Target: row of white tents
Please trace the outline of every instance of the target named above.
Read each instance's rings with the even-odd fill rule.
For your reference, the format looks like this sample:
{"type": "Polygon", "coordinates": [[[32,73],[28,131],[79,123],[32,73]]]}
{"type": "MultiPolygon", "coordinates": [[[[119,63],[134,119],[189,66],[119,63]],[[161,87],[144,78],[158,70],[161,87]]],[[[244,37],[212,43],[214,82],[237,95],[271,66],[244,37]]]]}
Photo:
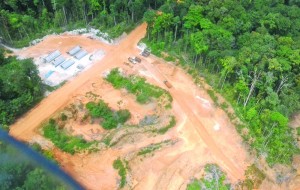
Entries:
{"type": "Polygon", "coordinates": [[[76,46],[73,48],[69,51],[68,50],[68,54],[74,57],[79,60],[86,56],[88,53],[88,52],[83,49],[79,46],[76,46]]]}
{"type": "MultiPolygon", "coordinates": [[[[76,62],[72,59],[70,59],[66,60],[64,56],[62,56],[61,52],[58,50],[56,50],[48,55],[48,56],[44,58],[44,62],[47,63],[53,62],[51,63],[56,67],[60,65],[62,68],[66,70],[67,69],[75,63],[76,62]]],[[[79,46],[74,46],[70,51],[69,49],[68,54],[72,56],[78,60],[82,59],[84,57],[88,54],[88,52],[84,50],[79,46]]]]}

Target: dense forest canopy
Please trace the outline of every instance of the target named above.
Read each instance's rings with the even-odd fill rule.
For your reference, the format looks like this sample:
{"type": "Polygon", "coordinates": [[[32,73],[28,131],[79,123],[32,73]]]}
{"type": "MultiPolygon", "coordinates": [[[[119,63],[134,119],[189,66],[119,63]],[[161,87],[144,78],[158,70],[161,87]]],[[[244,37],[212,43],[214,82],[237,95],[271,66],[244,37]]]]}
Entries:
{"type": "Polygon", "coordinates": [[[160,7],[164,1],[160,0],[80,0],[30,0],[26,1],[20,0],[5,0],[0,2],[0,36],[2,36],[6,43],[13,44],[19,46],[26,46],[33,38],[40,37],[50,32],[58,32],[75,28],[92,26],[108,32],[114,37],[116,37],[124,31],[130,30],[135,23],[141,20],[145,11],[150,7],[155,8],[160,7]]]}
{"type": "Polygon", "coordinates": [[[0,127],[10,124],[14,121],[16,117],[24,113],[36,103],[43,97],[44,90],[44,86],[38,74],[38,70],[32,60],[28,59],[24,60],[19,60],[15,57],[11,57],[5,58],[4,51],[0,48],[0,111],[0,127]]]}
{"type": "Polygon", "coordinates": [[[37,188],[42,190],[55,189],[66,190],[71,188],[64,184],[56,178],[55,178],[43,169],[39,167],[32,161],[22,154],[19,153],[18,150],[0,140],[0,190],[24,189],[28,190],[37,189],[37,188]]]}
{"type": "MultiPolygon", "coordinates": [[[[142,20],[148,23],[146,43],[150,45],[154,53],[158,54],[162,51],[166,51],[172,56],[179,58],[181,62],[197,69],[201,75],[206,77],[212,86],[219,90],[235,108],[241,119],[245,124],[238,128],[244,138],[256,151],[259,156],[266,157],[269,164],[282,163],[287,164],[291,162],[292,155],[299,151],[288,124],[289,118],[300,109],[300,104],[300,7],[300,0],[252,0],[247,1],[225,0],[100,0],[5,0],[0,2],[0,35],[5,43],[17,46],[23,46],[35,38],[51,32],[67,30],[75,27],[94,27],[109,33],[113,37],[131,29],[135,24],[142,20]]],[[[19,64],[15,58],[5,59],[0,53],[0,73],[8,73],[0,76],[1,93],[0,107],[1,113],[0,122],[12,123],[14,117],[24,112],[27,107],[41,97],[41,83],[37,77],[33,64],[28,60],[23,60],[24,64],[19,64]]]]}

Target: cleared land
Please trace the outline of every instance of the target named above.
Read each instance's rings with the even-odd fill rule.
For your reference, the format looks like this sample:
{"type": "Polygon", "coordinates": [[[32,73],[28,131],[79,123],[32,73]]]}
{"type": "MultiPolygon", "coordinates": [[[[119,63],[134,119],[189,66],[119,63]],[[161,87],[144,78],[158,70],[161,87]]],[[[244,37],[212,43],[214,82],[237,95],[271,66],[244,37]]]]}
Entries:
{"type": "MultiPolygon", "coordinates": [[[[233,183],[242,179],[249,160],[241,139],[226,114],[220,109],[215,107],[205,90],[195,85],[192,78],[182,69],[152,56],[142,59],[142,63],[128,66],[124,63],[130,55],[138,55],[137,43],[146,34],[146,24],[138,27],[117,45],[108,45],[79,36],[69,36],[65,37],[53,36],[37,45],[19,53],[25,57],[33,57],[43,55],[43,47],[51,47],[60,42],[68,45],[61,47],[67,49],[78,44],[92,52],[95,45],[107,53],[103,59],[51,94],[38,105],[11,126],[10,135],[24,141],[37,141],[51,147],[53,146],[41,134],[39,129],[42,123],[51,117],[56,115],[67,107],[80,103],[84,104],[94,99],[100,98],[110,105],[114,109],[121,107],[130,111],[132,115],[129,124],[137,124],[144,116],[153,114],[160,115],[171,114],[176,116],[177,125],[164,134],[156,134],[144,131],[138,133],[136,129],[130,134],[126,131],[127,137],[121,139],[113,146],[101,148],[98,152],[88,153],[67,154],[56,148],[53,149],[56,158],[63,168],[88,189],[114,189],[118,187],[117,181],[120,179],[117,171],[113,167],[113,162],[119,158],[128,161],[127,182],[125,187],[137,189],[184,189],[191,179],[196,176],[206,163],[216,163],[226,172],[233,183]],[[174,99],[170,110],[159,109],[159,105],[155,102],[143,105],[137,103],[134,95],[122,90],[115,89],[102,77],[103,73],[116,67],[121,68],[126,75],[132,74],[145,77],[149,83],[168,90],[174,99]],[[162,81],[169,80],[173,87],[168,89],[162,81]],[[82,44],[74,39],[82,40],[82,44]]],[[[97,122],[91,123],[84,123],[71,118],[65,125],[72,135],[81,135],[87,140],[98,140],[108,132],[101,128],[97,122]]]]}

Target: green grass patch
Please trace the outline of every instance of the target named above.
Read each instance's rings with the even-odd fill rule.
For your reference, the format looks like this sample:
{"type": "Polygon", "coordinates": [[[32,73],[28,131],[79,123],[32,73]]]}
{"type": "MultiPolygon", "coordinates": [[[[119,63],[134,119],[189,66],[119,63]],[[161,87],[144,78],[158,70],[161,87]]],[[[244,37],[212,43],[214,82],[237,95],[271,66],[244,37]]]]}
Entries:
{"type": "Polygon", "coordinates": [[[296,128],[297,132],[297,136],[298,134],[300,137],[300,127],[298,127],[296,128]]]}
{"type": "Polygon", "coordinates": [[[124,162],[120,159],[118,159],[113,162],[113,168],[119,171],[118,172],[118,173],[121,178],[120,182],[119,187],[122,188],[126,185],[126,181],[127,171],[126,162],[124,162]]]}
{"type": "Polygon", "coordinates": [[[118,127],[119,124],[124,124],[131,116],[130,112],[127,110],[122,110],[114,111],[109,107],[107,103],[106,103],[102,100],[101,99],[98,103],[92,102],[90,102],[86,104],[86,108],[88,109],[90,115],[94,118],[100,118],[104,120],[101,123],[101,124],[104,129],[112,129],[118,127]]]}
{"type": "Polygon", "coordinates": [[[95,140],[92,142],[88,142],[82,138],[77,136],[71,136],[66,133],[63,129],[59,129],[59,127],[54,120],[50,120],[43,128],[44,136],[53,142],[55,146],[67,153],[74,154],[83,150],[86,150],[91,149],[92,146],[96,144],[95,140]]]}
{"type": "Polygon", "coordinates": [[[122,76],[122,75],[118,69],[119,68],[116,68],[111,70],[110,74],[107,76],[106,80],[112,84],[114,88],[119,89],[124,88],[128,90],[128,92],[134,94],[136,97],[137,102],[141,104],[145,104],[150,102],[151,98],[159,98],[163,95],[166,94],[170,103],[171,102],[173,101],[172,97],[169,92],[159,87],[150,84],[146,82],[144,78],[131,75],[132,76],[126,77],[122,76]]]}

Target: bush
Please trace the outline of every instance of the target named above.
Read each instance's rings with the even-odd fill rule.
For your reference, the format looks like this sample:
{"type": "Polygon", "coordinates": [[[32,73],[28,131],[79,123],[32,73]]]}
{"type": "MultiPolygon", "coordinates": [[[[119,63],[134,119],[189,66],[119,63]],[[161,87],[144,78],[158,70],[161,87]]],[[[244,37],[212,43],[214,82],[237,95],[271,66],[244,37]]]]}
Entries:
{"type": "Polygon", "coordinates": [[[120,159],[118,159],[114,161],[113,164],[114,169],[118,170],[118,174],[120,175],[121,179],[120,184],[120,188],[123,188],[125,186],[126,182],[126,176],[127,174],[126,167],[120,159]]]}
{"type": "Polygon", "coordinates": [[[116,112],[116,113],[118,120],[119,123],[125,123],[129,118],[130,120],[131,114],[128,110],[127,110],[120,110],[116,112]]]}
{"type": "Polygon", "coordinates": [[[61,119],[62,121],[66,121],[68,119],[67,114],[66,116],[63,112],[61,115],[61,119]]]}
{"type": "Polygon", "coordinates": [[[46,124],[43,128],[44,136],[52,141],[54,144],[56,146],[62,150],[71,154],[73,154],[82,150],[84,150],[88,149],[97,142],[93,141],[95,142],[88,142],[80,137],[66,135],[68,134],[64,131],[60,129],[59,129],[54,120],[50,120],[50,122],[46,124]]]}
{"type": "Polygon", "coordinates": [[[111,129],[115,128],[120,124],[124,124],[131,116],[130,112],[127,110],[119,110],[116,112],[115,112],[109,108],[108,104],[106,103],[102,100],[101,99],[98,103],[92,102],[87,103],[86,106],[90,114],[93,118],[102,118],[103,120],[101,123],[102,127],[105,129],[111,129]]]}

